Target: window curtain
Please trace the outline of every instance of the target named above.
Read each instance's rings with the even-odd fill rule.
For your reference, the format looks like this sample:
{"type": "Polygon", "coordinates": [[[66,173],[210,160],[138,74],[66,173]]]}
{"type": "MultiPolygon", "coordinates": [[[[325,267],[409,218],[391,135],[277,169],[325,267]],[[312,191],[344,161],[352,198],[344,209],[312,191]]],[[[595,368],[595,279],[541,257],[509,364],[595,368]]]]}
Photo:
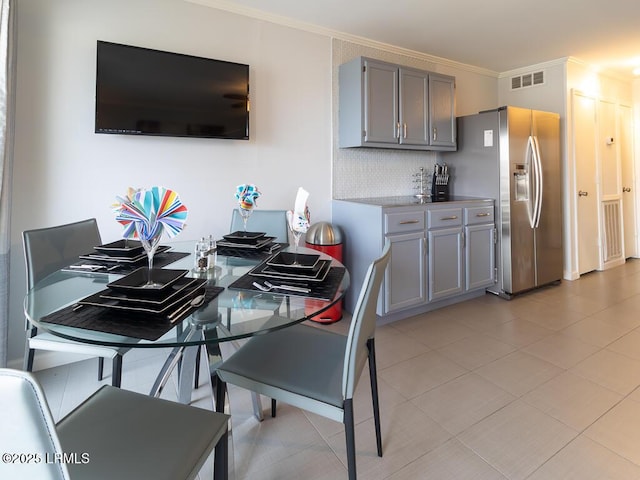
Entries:
{"type": "Polygon", "coordinates": [[[15,56],[15,0],[0,0],[0,367],[5,367],[7,363],[9,312],[9,264],[11,239],[10,230],[11,198],[13,161],[12,157],[14,116],[14,96],[15,56]]]}

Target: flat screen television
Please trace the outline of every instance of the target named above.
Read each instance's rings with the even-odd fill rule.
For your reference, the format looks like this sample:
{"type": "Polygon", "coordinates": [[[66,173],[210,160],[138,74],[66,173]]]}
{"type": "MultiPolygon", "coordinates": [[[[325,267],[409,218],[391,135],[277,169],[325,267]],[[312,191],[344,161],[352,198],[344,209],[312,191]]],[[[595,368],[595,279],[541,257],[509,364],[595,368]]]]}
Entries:
{"type": "Polygon", "coordinates": [[[97,41],[97,52],[95,133],[238,139],[249,140],[249,65],[242,64],[101,41],[97,41]]]}

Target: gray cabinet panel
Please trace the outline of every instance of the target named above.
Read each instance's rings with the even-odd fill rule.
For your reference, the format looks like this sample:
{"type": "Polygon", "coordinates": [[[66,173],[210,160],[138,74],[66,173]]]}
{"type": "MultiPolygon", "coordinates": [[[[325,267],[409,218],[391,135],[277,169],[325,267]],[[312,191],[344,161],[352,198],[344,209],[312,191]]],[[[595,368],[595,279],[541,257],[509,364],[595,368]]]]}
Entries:
{"type": "Polygon", "coordinates": [[[365,90],[364,95],[364,132],[364,143],[385,143],[398,144],[397,136],[398,100],[398,70],[392,65],[373,61],[365,60],[364,65],[365,90]]]}
{"type": "Polygon", "coordinates": [[[479,288],[488,287],[495,283],[495,228],[493,223],[489,224],[477,225],[470,225],[465,227],[465,268],[466,290],[471,290],[479,288]]]}
{"type": "Polygon", "coordinates": [[[384,314],[426,303],[425,244],[424,231],[411,233],[391,235],[387,237],[391,243],[391,255],[393,259],[385,273],[384,304],[384,314]]]}
{"type": "Polygon", "coordinates": [[[398,133],[400,143],[408,145],[429,145],[429,73],[420,71],[402,68],[399,70],[400,80],[400,86],[399,97],[400,101],[399,122],[400,131],[398,133]]]}
{"type": "Polygon", "coordinates": [[[456,142],[455,101],[455,81],[452,77],[430,73],[429,78],[429,97],[430,113],[429,117],[430,145],[435,146],[456,148],[456,142]]]}
{"type": "Polygon", "coordinates": [[[462,227],[456,227],[431,230],[428,232],[429,300],[433,301],[463,292],[463,244],[462,227]]]}

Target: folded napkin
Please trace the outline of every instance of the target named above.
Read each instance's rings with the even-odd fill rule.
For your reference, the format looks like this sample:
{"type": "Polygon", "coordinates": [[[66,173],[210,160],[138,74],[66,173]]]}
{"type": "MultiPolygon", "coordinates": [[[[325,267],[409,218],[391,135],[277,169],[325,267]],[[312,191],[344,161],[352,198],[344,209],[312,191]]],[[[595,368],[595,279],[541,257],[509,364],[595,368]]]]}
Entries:
{"type": "Polygon", "coordinates": [[[309,193],[301,187],[299,187],[297,193],[294,206],[294,209],[287,212],[287,217],[291,231],[302,233],[306,233],[310,225],[310,213],[307,204],[307,200],[309,196],[309,193]]]}
{"type": "Polygon", "coordinates": [[[252,210],[256,203],[257,198],[261,196],[261,193],[255,185],[251,184],[243,184],[237,186],[235,196],[239,203],[240,208],[246,210],[252,210]]]}

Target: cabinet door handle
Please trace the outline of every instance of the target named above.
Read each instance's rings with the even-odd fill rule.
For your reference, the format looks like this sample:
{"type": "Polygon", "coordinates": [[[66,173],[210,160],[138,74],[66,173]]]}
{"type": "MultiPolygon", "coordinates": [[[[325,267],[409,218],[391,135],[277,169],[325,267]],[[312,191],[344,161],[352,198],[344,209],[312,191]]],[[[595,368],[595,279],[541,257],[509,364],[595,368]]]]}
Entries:
{"type": "Polygon", "coordinates": [[[400,138],[401,127],[401,123],[399,122],[397,122],[396,127],[396,133],[395,138],[400,138]]]}
{"type": "Polygon", "coordinates": [[[490,213],[479,213],[475,215],[478,217],[485,217],[490,216],[490,213]]]}
{"type": "Polygon", "coordinates": [[[407,125],[405,122],[403,125],[403,138],[407,139],[407,125]]]}
{"type": "Polygon", "coordinates": [[[440,221],[441,220],[443,221],[450,220],[454,220],[458,219],[458,216],[454,215],[453,216],[445,217],[441,217],[440,221]]]}
{"type": "Polygon", "coordinates": [[[405,221],[401,221],[400,220],[399,225],[416,224],[419,223],[419,220],[407,220],[405,221]]]}
{"type": "Polygon", "coordinates": [[[435,127],[433,127],[432,132],[432,140],[435,141],[437,140],[437,128],[435,127]]]}

